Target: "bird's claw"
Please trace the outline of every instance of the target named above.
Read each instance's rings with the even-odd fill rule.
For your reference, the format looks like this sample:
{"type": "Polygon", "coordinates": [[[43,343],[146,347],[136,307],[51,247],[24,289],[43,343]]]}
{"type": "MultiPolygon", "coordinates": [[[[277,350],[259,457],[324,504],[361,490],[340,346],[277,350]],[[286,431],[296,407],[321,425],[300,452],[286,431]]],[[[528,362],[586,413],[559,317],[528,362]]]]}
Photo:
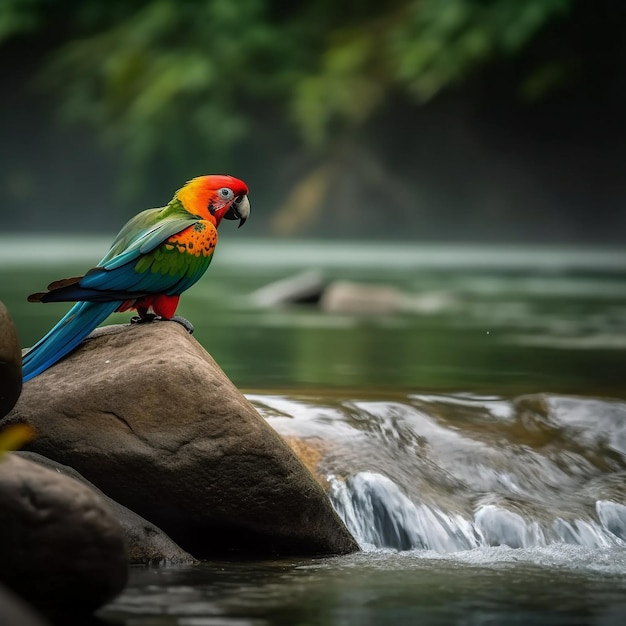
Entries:
{"type": "Polygon", "coordinates": [[[155,314],[145,313],[145,314],[134,316],[130,319],[130,323],[133,324],[148,323],[153,321],[158,318],[155,314]]]}
{"type": "Polygon", "coordinates": [[[192,323],[184,317],[176,315],[168,319],[163,318],[151,313],[147,313],[141,315],[135,316],[130,319],[130,324],[138,324],[147,323],[155,321],[172,321],[181,325],[189,334],[193,334],[195,329],[192,323]]]}
{"type": "Polygon", "coordinates": [[[193,325],[190,321],[185,318],[181,316],[175,315],[169,320],[180,324],[189,334],[193,334],[194,330],[195,330],[193,325]]]}

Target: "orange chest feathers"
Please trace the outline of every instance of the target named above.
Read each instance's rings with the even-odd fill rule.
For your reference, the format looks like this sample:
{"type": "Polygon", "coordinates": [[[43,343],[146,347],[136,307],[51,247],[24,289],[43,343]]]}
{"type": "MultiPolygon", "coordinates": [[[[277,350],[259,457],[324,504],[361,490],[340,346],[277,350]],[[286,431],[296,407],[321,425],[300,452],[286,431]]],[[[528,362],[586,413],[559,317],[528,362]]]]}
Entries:
{"type": "Polygon", "coordinates": [[[204,257],[212,255],[218,241],[217,231],[214,225],[207,221],[200,221],[178,233],[170,237],[164,244],[166,250],[174,250],[198,257],[204,257]]]}

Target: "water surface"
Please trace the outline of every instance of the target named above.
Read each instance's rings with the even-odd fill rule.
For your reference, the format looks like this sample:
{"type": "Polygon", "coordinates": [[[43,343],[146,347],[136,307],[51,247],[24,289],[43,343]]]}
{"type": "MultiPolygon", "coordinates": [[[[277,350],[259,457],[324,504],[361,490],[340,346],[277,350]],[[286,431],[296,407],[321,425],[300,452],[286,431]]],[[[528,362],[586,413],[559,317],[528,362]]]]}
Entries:
{"type": "MultiPolygon", "coordinates": [[[[235,241],[224,235],[214,261],[205,277],[182,297],[179,312],[194,322],[198,339],[211,353],[234,382],[242,389],[344,389],[473,391],[487,393],[562,392],[624,397],[623,370],[626,359],[626,252],[614,249],[594,249],[378,244],[311,242],[235,241]],[[406,296],[400,309],[391,315],[325,313],[314,307],[263,308],[252,296],[257,288],[306,270],[319,272],[323,281],[348,280],[364,285],[390,285],[406,296]]],[[[27,256],[15,240],[0,237],[0,297],[13,313],[23,345],[31,345],[70,308],[64,304],[27,304],[24,297],[61,277],[81,274],[105,254],[108,241],[101,238],[46,239],[35,242],[39,254],[27,256]]],[[[113,314],[110,323],[126,323],[130,314],[113,314]]]]}
{"type": "Polygon", "coordinates": [[[386,552],[364,553],[338,558],[264,562],[252,564],[223,563],[203,564],[194,569],[146,569],[134,571],[130,589],[104,613],[112,623],[147,624],[154,626],[237,626],[356,625],[471,624],[620,625],[626,613],[626,579],[615,571],[624,569],[624,556],[620,554],[618,566],[613,554],[591,552],[578,548],[564,547],[556,549],[515,550],[505,549],[455,554],[446,556],[423,552],[397,553],[386,552]]]}
{"type": "MultiPolygon", "coordinates": [[[[228,231],[206,276],[182,298],[180,312],[195,323],[197,338],[284,438],[313,450],[314,470],[327,488],[333,504],[361,545],[361,553],[344,557],[246,562],[214,562],[192,567],[133,568],[128,589],[99,615],[105,623],[145,626],[412,624],[623,624],[626,616],[626,253],[622,250],[350,243],[233,241],[228,231]],[[316,306],[264,307],[253,295],[260,287],[303,271],[318,271],[324,281],[343,280],[390,286],[403,293],[403,305],[390,314],[325,313],[316,306]]],[[[37,256],[27,256],[11,237],[0,237],[0,296],[14,316],[24,346],[36,341],[69,306],[25,304],[24,297],[55,279],[82,273],[106,253],[106,239],[39,239],[37,256]]],[[[124,324],[130,316],[119,314],[109,321],[124,324]]]]}

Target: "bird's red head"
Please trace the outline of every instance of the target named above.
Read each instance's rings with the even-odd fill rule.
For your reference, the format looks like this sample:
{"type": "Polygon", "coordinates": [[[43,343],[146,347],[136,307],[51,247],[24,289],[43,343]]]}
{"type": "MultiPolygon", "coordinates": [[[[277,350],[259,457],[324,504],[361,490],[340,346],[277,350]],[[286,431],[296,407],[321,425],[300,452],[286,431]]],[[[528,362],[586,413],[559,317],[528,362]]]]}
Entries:
{"type": "Polygon", "coordinates": [[[239,220],[239,226],[243,225],[250,213],[250,205],[247,197],[248,187],[243,181],[228,175],[207,175],[194,178],[186,183],[184,187],[177,191],[176,196],[182,203],[187,211],[204,219],[213,222],[218,226],[222,218],[235,220],[239,220]]]}

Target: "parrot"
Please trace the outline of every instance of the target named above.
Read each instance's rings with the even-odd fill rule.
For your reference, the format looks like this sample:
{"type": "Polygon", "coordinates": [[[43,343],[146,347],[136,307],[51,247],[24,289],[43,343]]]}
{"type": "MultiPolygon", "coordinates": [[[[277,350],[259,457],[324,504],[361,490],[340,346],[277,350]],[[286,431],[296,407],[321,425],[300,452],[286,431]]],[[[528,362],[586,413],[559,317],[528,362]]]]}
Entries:
{"type": "Polygon", "coordinates": [[[76,302],[64,317],[23,356],[22,377],[25,383],[49,368],[72,351],[100,324],[112,313],[136,310],[137,314],[130,322],[148,322],[156,319],[180,321],[191,333],[194,329],[188,321],[175,315],[180,295],[202,277],[211,262],[217,242],[217,229],[222,219],[239,220],[240,228],[251,214],[247,184],[230,175],[206,175],[193,178],[175,193],[171,201],[164,207],[145,210],[129,220],[121,229],[107,253],[97,265],[81,276],[57,280],[48,285],[48,291],[30,294],[28,302],[76,302]]]}

